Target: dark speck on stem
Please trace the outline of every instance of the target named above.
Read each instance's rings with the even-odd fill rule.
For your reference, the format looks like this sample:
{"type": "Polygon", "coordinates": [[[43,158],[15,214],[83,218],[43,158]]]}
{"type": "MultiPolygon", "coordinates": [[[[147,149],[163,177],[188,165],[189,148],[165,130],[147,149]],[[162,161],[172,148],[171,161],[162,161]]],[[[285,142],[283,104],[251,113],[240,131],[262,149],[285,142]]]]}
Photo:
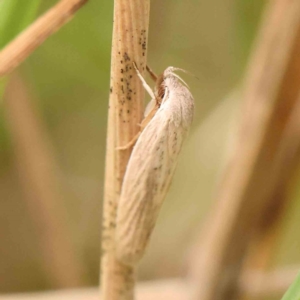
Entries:
{"type": "Polygon", "coordinates": [[[125,61],[130,61],[130,59],[129,55],[125,52],[123,56],[125,61]]]}

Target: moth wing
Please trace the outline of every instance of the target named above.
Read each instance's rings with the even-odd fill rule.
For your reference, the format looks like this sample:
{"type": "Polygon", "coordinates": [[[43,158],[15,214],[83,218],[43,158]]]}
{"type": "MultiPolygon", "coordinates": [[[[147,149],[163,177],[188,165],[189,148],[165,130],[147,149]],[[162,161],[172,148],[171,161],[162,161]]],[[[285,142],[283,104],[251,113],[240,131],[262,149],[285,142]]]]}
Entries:
{"type": "Polygon", "coordinates": [[[117,257],[126,264],[133,264],[137,263],[144,253],[157,218],[163,201],[169,188],[177,162],[178,157],[186,131],[182,130],[179,123],[174,121],[171,115],[167,119],[164,111],[158,111],[155,116],[144,130],[135,146],[128,164],[123,183],[117,214],[116,243],[117,257]]]}

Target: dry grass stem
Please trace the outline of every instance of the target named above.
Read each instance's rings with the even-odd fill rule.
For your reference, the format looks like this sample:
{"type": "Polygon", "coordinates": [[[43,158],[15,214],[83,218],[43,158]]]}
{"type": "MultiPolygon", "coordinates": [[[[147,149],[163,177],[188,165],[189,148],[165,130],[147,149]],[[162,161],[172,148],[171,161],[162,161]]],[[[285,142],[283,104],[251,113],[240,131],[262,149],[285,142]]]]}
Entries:
{"type": "Polygon", "coordinates": [[[66,213],[64,209],[58,180],[59,174],[53,154],[51,145],[43,128],[42,123],[38,116],[37,112],[34,108],[25,84],[19,76],[13,76],[5,95],[4,106],[17,160],[16,161],[20,181],[24,191],[29,212],[37,230],[36,234],[40,245],[40,250],[45,273],[53,287],[74,287],[79,285],[84,282],[83,269],[81,264],[75,255],[74,246],[70,238],[70,231],[66,223],[66,213]]]}
{"type": "Polygon", "coordinates": [[[280,174],[285,160],[279,160],[281,145],[285,138],[286,129],[289,123],[299,95],[300,65],[300,2],[296,0],[287,1],[283,0],[270,1],[263,27],[257,42],[257,48],[251,61],[244,87],[244,104],[243,117],[238,138],[230,161],[224,173],[224,177],[220,185],[217,196],[217,201],[205,229],[201,247],[198,251],[198,258],[194,258],[190,268],[190,277],[194,287],[193,299],[209,300],[216,299],[237,299],[239,292],[238,279],[242,269],[243,262],[249,250],[251,243],[269,205],[277,185],[282,178],[280,174]]]}
{"type": "Polygon", "coordinates": [[[110,93],[109,104],[105,181],[104,207],[102,241],[102,248],[103,250],[101,272],[101,281],[102,299],[109,300],[128,300],[133,299],[134,279],[135,271],[133,267],[127,266],[119,262],[115,256],[115,245],[114,240],[115,234],[116,212],[124,174],[131,151],[131,149],[121,151],[116,148],[127,144],[136,135],[139,130],[138,124],[142,121],[143,107],[144,89],[131,63],[135,62],[142,74],[146,67],[148,27],[149,19],[150,0],[114,0],[114,18],[112,48],[110,93]]]}
{"type": "Polygon", "coordinates": [[[0,78],[10,73],[17,67],[40,45],[52,34],[58,30],[73,17],[77,10],[83,6],[88,0],[61,0],[60,2],[39,18],[19,35],[0,52],[0,78]]]}
{"type": "MultiPolygon", "coordinates": [[[[290,199],[290,191],[294,182],[296,172],[299,168],[300,156],[300,100],[299,98],[284,131],[281,144],[279,145],[278,154],[274,161],[274,188],[266,202],[266,206],[262,214],[262,216],[257,226],[254,239],[251,242],[249,253],[246,259],[244,270],[247,275],[251,269],[263,272],[268,269],[272,260],[279,234],[280,234],[282,222],[290,199]]],[[[244,299],[252,299],[245,295],[244,299]]]]}

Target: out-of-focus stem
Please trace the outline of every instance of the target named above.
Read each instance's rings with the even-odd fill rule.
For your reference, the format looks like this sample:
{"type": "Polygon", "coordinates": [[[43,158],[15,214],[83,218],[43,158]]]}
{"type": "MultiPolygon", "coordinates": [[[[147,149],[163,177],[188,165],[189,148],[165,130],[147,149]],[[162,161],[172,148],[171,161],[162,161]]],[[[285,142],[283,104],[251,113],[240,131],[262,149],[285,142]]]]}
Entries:
{"type": "MultiPolygon", "coordinates": [[[[250,250],[245,262],[244,273],[249,275],[249,270],[255,270],[264,273],[270,265],[278,239],[282,223],[290,198],[290,190],[295,180],[294,176],[295,176],[299,167],[300,159],[300,99],[298,99],[298,103],[296,104],[289,121],[284,132],[281,144],[279,145],[278,154],[274,161],[276,177],[274,184],[275,187],[269,198],[266,202],[266,207],[258,224],[254,238],[250,246],[250,250]]],[[[251,299],[251,294],[244,293],[243,299],[251,299]]],[[[259,277],[257,281],[259,282],[259,277]]]]}
{"type": "Polygon", "coordinates": [[[217,194],[217,201],[212,211],[210,220],[205,228],[201,246],[198,251],[198,256],[191,264],[191,281],[195,288],[193,293],[194,299],[208,300],[239,299],[239,288],[238,281],[241,274],[243,263],[257,229],[270,203],[270,200],[282,179],[280,174],[285,163],[283,159],[279,160],[281,145],[285,138],[285,132],[297,103],[299,97],[300,65],[300,2],[296,0],[287,1],[283,0],[278,0],[269,2],[269,9],[265,17],[265,21],[257,43],[257,47],[251,60],[244,88],[244,107],[243,116],[236,144],[217,194]]]}
{"type": "Polygon", "coordinates": [[[53,287],[74,287],[79,285],[84,282],[83,266],[76,256],[72,242],[70,231],[66,224],[68,217],[64,209],[60,186],[58,181],[60,177],[49,140],[31,100],[25,84],[19,76],[13,76],[8,86],[5,96],[4,106],[15,152],[18,173],[21,184],[25,193],[25,198],[30,213],[36,229],[37,237],[40,247],[43,260],[42,263],[46,274],[53,287]]]}

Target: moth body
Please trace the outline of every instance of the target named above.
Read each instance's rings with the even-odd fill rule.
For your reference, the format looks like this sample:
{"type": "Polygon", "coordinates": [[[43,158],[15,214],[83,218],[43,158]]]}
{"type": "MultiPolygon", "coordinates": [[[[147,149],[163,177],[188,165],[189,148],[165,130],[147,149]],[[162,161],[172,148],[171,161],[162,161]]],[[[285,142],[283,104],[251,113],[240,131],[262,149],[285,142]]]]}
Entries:
{"type": "Polygon", "coordinates": [[[144,253],[159,213],[161,206],[169,188],[174,173],[178,158],[183,142],[186,137],[192,122],[194,109],[194,100],[188,88],[182,82],[179,76],[173,72],[177,69],[169,66],[157,80],[157,84],[155,92],[156,101],[160,101],[153,117],[145,127],[138,139],[134,147],[128,163],[122,186],[118,207],[116,225],[116,251],[118,259],[124,263],[132,265],[138,263],[144,253]]]}

